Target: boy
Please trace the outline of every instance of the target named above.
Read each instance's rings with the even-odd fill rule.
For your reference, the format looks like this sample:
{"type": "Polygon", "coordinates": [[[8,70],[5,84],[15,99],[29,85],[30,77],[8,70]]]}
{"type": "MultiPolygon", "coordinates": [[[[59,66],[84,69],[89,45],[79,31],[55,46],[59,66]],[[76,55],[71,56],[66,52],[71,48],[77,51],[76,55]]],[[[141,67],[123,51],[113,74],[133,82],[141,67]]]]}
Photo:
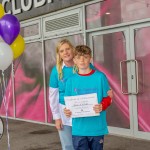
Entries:
{"type": "MultiPolygon", "coordinates": [[[[106,77],[103,73],[96,70],[92,70],[89,66],[92,58],[91,55],[91,50],[88,46],[82,45],[80,45],[75,48],[74,64],[75,63],[78,73],[73,75],[68,81],[67,80],[66,87],[65,96],[75,96],[79,95],[96,93],[97,94],[98,102],[93,108],[96,113],[100,113],[100,115],[98,116],[86,117],[72,118],[72,133],[73,145],[75,150],[103,150],[103,147],[104,135],[109,133],[108,132],[106,118],[106,113],[104,110],[109,106],[111,102],[111,98],[107,96],[107,92],[110,88],[106,77]]],[[[71,110],[65,108],[64,112],[67,117],[71,117],[71,110]]]]}

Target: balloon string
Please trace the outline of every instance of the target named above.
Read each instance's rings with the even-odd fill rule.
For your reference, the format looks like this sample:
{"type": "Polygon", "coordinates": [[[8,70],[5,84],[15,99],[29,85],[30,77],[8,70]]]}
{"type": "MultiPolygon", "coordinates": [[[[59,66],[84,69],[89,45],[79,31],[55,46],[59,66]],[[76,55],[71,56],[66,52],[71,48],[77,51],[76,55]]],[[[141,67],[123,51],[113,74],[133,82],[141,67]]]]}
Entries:
{"type": "MultiPolygon", "coordinates": [[[[3,101],[5,107],[6,117],[6,126],[7,132],[7,136],[8,142],[7,140],[8,144],[8,150],[10,150],[10,140],[9,131],[8,118],[8,103],[6,101],[6,96],[3,91],[4,98],[3,101]]],[[[2,72],[2,75],[4,87],[4,91],[6,91],[6,86],[4,78],[4,72],[2,72]]],[[[10,95],[10,91],[8,96],[9,98],[10,95]]]]}

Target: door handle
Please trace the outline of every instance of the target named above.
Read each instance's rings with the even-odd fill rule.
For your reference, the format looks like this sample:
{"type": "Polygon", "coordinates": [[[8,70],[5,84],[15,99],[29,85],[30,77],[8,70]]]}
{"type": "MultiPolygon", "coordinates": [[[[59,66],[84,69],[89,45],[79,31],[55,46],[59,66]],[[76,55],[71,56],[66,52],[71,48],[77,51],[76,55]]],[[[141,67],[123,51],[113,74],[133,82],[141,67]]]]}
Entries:
{"type": "Polygon", "coordinates": [[[120,62],[120,76],[121,86],[121,90],[122,94],[126,95],[133,94],[131,92],[127,92],[123,91],[123,76],[122,69],[123,71],[122,66],[123,63],[127,63],[131,61],[129,60],[124,60],[120,62]]]}
{"type": "Polygon", "coordinates": [[[131,60],[124,60],[120,62],[120,72],[121,86],[121,90],[122,94],[129,95],[130,94],[134,94],[135,95],[139,93],[139,83],[138,70],[138,61],[134,59],[129,59],[131,60]],[[131,62],[135,62],[135,67],[136,71],[135,69],[136,73],[136,91],[134,92],[127,92],[123,91],[123,74],[122,69],[123,71],[122,66],[122,64],[125,63],[130,63],[131,62]]]}

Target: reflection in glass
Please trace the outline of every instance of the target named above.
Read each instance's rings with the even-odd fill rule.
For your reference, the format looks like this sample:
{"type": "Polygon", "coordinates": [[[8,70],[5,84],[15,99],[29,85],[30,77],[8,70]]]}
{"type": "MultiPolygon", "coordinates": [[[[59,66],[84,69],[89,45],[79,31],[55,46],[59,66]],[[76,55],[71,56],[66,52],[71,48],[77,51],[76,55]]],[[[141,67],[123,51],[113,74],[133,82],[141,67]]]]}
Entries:
{"type": "Polygon", "coordinates": [[[101,27],[118,24],[126,22],[128,22],[142,19],[149,18],[150,18],[150,0],[109,0],[101,2],[100,2],[88,5],[87,7],[86,5],[86,27],[87,29],[91,29],[101,27]]]}
{"type": "Polygon", "coordinates": [[[43,74],[43,69],[42,50],[42,46],[41,42],[36,42],[34,43],[26,44],[26,48],[23,55],[18,59],[15,62],[14,70],[15,74],[14,76],[15,90],[16,110],[16,117],[28,120],[32,120],[41,122],[45,122],[45,116],[44,97],[44,93],[43,74]]]}
{"type": "Polygon", "coordinates": [[[25,39],[25,37],[29,37],[37,35],[39,35],[39,24],[35,24],[33,25],[32,25],[24,27],[21,28],[21,34],[25,39]]]}
{"type": "Polygon", "coordinates": [[[150,34],[150,27],[147,27],[143,28],[135,30],[135,52],[136,60],[138,60],[138,66],[139,70],[138,74],[139,78],[139,93],[137,97],[138,111],[138,127],[140,131],[150,132],[150,118],[148,114],[150,113],[150,77],[149,79],[150,73],[149,65],[150,63],[150,44],[149,40],[150,34]]]}
{"type": "MultiPolygon", "coordinates": [[[[94,54],[94,66],[99,70],[105,73],[109,81],[109,82],[114,94],[113,101],[112,105],[110,107],[107,112],[107,117],[109,127],[110,126],[124,128],[130,128],[129,115],[129,105],[128,98],[127,96],[122,94],[121,92],[120,77],[120,61],[125,60],[126,58],[126,53],[125,38],[123,32],[116,32],[114,33],[105,34],[101,35],[93,36],[94,54]]],[[[126,87],[127,79],[127,74],[126,67],[123,67],[124,77],[123,75],[125,85],[126,87]]],[[[127,90],[127,87],[124,89],[127,90]]]]}

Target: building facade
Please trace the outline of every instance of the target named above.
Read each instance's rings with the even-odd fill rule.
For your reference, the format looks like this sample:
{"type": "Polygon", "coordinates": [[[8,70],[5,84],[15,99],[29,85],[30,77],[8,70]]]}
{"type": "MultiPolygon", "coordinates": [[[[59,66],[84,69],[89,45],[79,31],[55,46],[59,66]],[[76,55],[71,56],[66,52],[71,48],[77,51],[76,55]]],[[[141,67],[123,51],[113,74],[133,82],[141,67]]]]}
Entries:
{"type": "MultiPolygon", "coordinates": [[[[150,78],[149,80],[150,73],[149,69],[150,59],[150,44],[149,40],[150,34],[150,0],[139,1],[135,0],[58,0],[43,0],[39,1],[35,0],[25,2],[25,0],[16,0],[12,1],[8,0],[1,0],[6,12],[14,15],[20,20],[21,26],[21,35],[25,38],[26,47],[24,52],[13,64],[13,70],[10,74],[11,67],[6,71],[7,87],[5,91],[6,97],[8,104],[8,114],[10,118],[29,121],[46,124],[53,124],[51,112],[49,107],[48,96],[48,91],[49,75],[56,62],[55,53],[55,46],[60,39],[66,38],[70,40],[75,46],[79,44],[86,44],[90,46],[93,51],[93,63],[97,69],[105,73],[114,92],[113,103],[107,111],[107,117],[110,133],[113,134],[121,135],[150,140],[150,118],[148,115],[150,111],[150,78]]],[[[2,102],[4,98],[4,91],[1,85],[0,102],[0,114],[5,116],[5,110],[2,102]]]]}

